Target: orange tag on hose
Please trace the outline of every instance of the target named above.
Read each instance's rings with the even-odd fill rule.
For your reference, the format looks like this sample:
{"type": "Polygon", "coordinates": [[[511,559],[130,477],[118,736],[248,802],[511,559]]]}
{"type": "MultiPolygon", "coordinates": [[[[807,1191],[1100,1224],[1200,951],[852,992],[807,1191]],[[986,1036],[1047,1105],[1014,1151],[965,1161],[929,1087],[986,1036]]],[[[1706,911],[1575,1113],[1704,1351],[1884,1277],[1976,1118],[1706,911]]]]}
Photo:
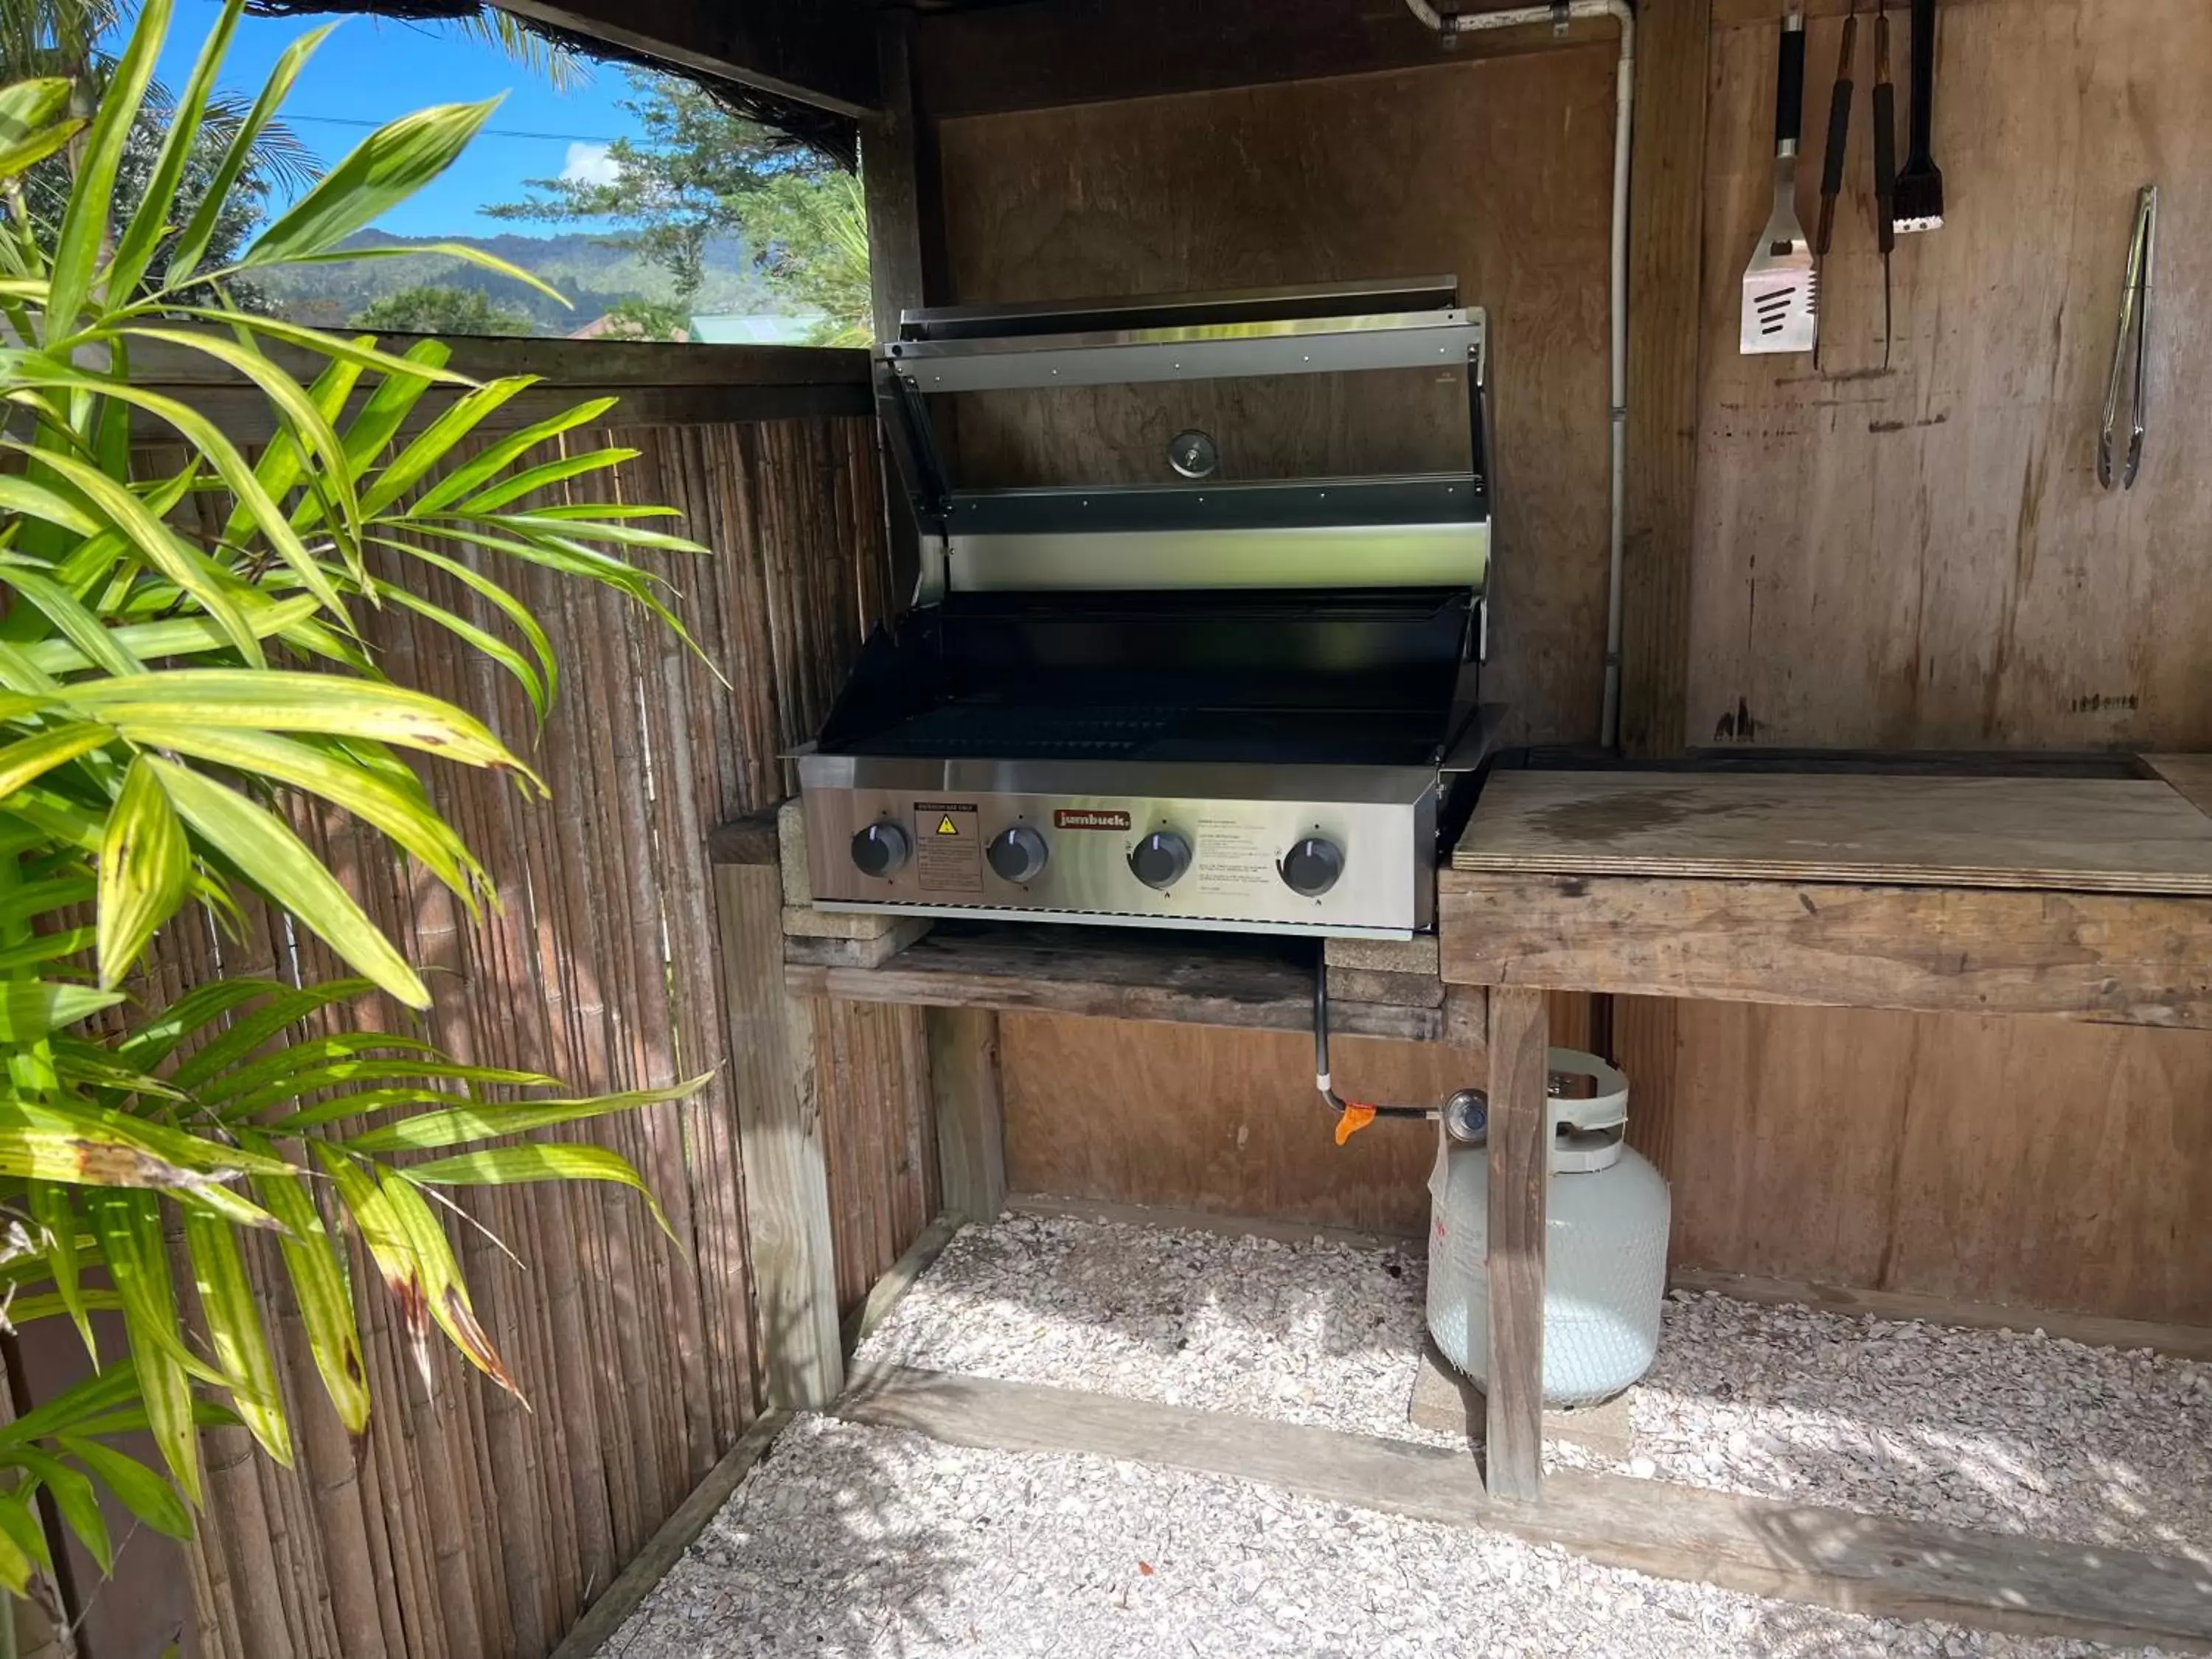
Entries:
{"type": "Polygon", "coordinates": [[[1334,1130],[1335,1143],[1340,1146],[1346,1146],[1352,1135],[1368,1126],[1376,1116],[1376,1109],[1370,1105],[1346,1103],[1334,1130]]]}

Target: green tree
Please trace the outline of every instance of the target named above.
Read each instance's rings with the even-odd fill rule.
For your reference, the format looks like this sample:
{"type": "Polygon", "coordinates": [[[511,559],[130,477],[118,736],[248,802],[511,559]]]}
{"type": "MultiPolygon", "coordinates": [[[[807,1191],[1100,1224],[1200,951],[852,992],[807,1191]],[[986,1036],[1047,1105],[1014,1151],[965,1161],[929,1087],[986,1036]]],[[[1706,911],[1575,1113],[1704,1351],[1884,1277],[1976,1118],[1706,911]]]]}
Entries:
{"type": "Polygon", "coordinates": [[[671,272],[676,287],[675,303],[687,311],[703,283],[708,246],[720,238],[741,237],[759,259],[775,292],[796,303],[821,309],[832,319],[826,331],[845,334],[868,313],[852,296],[866,289],[866,243],[857,182],[826,158],[724,108],[701,88],[679,77],[630,70],[630,96],[619,102],[638,122],[642,136],[609,146],[605,178],[530,179],[528,199],[485,210],[495,216],[513,220],[605,226],[615,241],[635,247],[671,272]]]}
{"type": "Polygon", "coordinates": [[[872,308],[865,206],[860,179],[840,171],[823,177],[781,176],[744,205],[743,217],[748,237],[772,290],[792,302],[823,312],[823,320],[812,331],[810,343],[823,345],[866,345],[872,340],[872,308]]]}
{"type": "MultiPolygon", "coordinates": [[[[531,377],[476,384],[447,369],[447,347],[420,341],[404,356],[237,309],[224,297],[234,282],[291,262],[343,257],[346,239],[448,168],[492,112],[490,103],[430,108],[380,129],[227,262],[211,258],[222,191],[186,212],[179,197],[242,0],[229,0],[197,63],[136,201],[118,193],[173,0],[149,0],[90,120],[70,113],[71,82],[52,76],[0,87],[0,1310],[12,1325],[66,1319],[92,1352],[96,1374],[0,1426],[0,1583],[21,1595],[52,1563],[38,1506],[46,1502],[104,1567],[113,1557],[96,1485],[152,1528],[181,1533],[201,1496],[200,1427],[240,1422],[272,1458],[289,1462],[293,1434],[239,1230],[272,1233],[324,1384],[341,1419],[358,1434],[370,1410],[350,1282],[384,1283],[420,1352],[435,1327],[500,1385],[514,1385],[477,1321],[435,1201],[443,1187],[564,1179],[642,1184],[620,1157],[583,1143],[516,1138],[694,1088],[577,1099],[541,1073],[463,1065],[401,1029],[364,1029],[347,1012],[374,991],[418,1010],[432,1000],[422,977],[292,825],[300,813],[342,812],[478,908],[485,872],[410,763],[492,769],[538,792],[527,763],[465,709],[389,680],[361,629],[374,611],[403,611],[513,676],[542,718],[555,682],[545,633],[499,578],[510,560],[605,584],[676,626],[635,550],[702,550],[651,526],[666,507],[544,499],[635,454],[610,447],[543,456],[566,434],[599,422],[613,400],[594,399],[481,445],[471,437],[531,377]],[[355,976],[320,984],[214,977],[163,1005],[132,970],[165,928],[204,934],[252,896],[324,941],[355,976]],[[264,395],[276,435],[250,461],[216,421],[131,379],[133,353],[198,352],[264,395]],[[76,160],[58,224],[26,210],[23,170],[65,151],[76,160]],[[153,477],[132,468],[133,421],[164,425],[184,464],[153,477]],[[423,599],[416,574],[434,568],[482,599],[489,629],[423,599]],[[198,1312],[183,1318],[167,1242],[188,1256],[198,1312]],[[118,1315],[124,1339],[94,1344],[94,1312],[118,1315]],[[149,1431],[162,1473],[125,1449],[149,1431]],[[412,418],[433,392],[447,407],[428,424],[412,418]],[[266,347],[311,363],[300,379],[266,347]]],[[[217,177],[234,178],[321,33],[295,42],[224,148],[217,177]]],[[[477,249],[459,257],[532,281],[477,249]]]]}
{"type": "Polygon", "coordinates": [[[498,306],[482,289],[430,283],[400,290],[376,299],[351,319],[355,326],[381,332],[409,332],[435,335],[507,336],[531,333],[532,319],[521,313],[498,306]]]}
{"type": "Polygon", "coordinates": [[[605,337],[656,341],[675,341],[684,335],[689,321],[688,309],[682,305],[633,296],[617,301],[605,311],[605,337]]]}

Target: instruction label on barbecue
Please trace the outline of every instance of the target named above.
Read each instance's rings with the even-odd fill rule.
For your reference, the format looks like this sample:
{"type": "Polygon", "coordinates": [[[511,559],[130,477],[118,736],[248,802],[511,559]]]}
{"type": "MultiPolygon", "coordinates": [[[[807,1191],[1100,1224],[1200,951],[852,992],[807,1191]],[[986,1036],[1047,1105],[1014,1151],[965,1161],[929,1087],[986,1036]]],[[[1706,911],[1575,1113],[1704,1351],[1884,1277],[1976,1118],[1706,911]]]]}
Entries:
{"type": "Polygon", "coordinates": [[[975,893],[981,891],[981,838],[977,825],[977,809],[974,803],[919,801],[913,804],[917,846],[915,861],[919,887],[927,891],[975,893]]]}
{"type": "Polygon", "coordinates": [[[1200,895],[1239,898],[1273,889],[1277,881],[1272,847],[1262,830],[1241,820],[1200,818],[1197,828],[1196,887],[1200,895]]]}

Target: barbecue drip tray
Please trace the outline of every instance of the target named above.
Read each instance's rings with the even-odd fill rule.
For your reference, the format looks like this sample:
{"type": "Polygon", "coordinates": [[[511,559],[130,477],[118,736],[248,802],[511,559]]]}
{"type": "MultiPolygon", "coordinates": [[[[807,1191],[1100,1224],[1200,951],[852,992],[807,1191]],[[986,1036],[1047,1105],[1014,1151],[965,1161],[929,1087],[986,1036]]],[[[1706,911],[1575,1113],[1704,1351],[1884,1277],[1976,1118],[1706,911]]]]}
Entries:
{"type": "Polygon", "coordinates": [[[813,894],[824,908],[1392,937],[1431,927],[1439,818],[1451,816],[1453,741],[1473,723],[1489,524],[1480,456],[1480,313],[1374,310],[1425,287],[1227,297],[1210,332],[1205,301],[1151,301],[1108,313],[1007,313],[1003,331],[976,313],[913,316],[879,362],[879,395],[925,539],[915,605],[870,641],[814,746],[799,759],[813,894]],[[1297,357],[1352,373],[1379,355],[1382,366],[1463,375],[1471,462],[1467,471],[1383,478],[1316,477],[1229,484],[1208,480],[1216,438],[1179,431],[1166,452],[1182,483],[956,492],[927,405],[933,391],[1114,381],[1295,374],[1297,357]]]}

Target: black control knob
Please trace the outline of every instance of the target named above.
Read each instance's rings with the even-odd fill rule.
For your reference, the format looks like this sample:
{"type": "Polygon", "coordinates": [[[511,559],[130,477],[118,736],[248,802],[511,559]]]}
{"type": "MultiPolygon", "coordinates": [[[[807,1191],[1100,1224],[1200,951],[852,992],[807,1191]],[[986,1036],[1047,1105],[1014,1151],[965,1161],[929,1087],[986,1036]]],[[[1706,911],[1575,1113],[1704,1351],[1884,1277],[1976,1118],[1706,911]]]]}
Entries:
{"type": "Polygon", "coordinates": [[[1158,830],[1147,835],[1133,848],[1128,855],[1129,868],[1138,879],[1151,888],[1164,890],[1173,886],[1188,872],[1193,858],[1190,844],[1182,836],[1171,830],[1158,830]]]}
{"type": "Polygon", "coordinates": [[[1328,892],[1340,878],[1344,866],[1343,851],[1332,842],[1319,836],[1309,836],[1297,842],[1284,857],[1279,869],[1282,879],[1295,893],[1315,899],[1328,892]]]}
{"type": "Polygon", "coordinates": [[[854,833],[851,842],[851,857],[855,866],[866,875],[879,878],[890,876],[907,862],[912,851],[910,837],[898,823],[879,820],[854,833]]]}
{"type": "Polygon", "coordinates": [[[994,872],[1010,883],[1024,884],[1032,880],[1045,869],[1049,851],[1045,838],[1038,830],[1025,824],[1018,824],[1004,830],[988,845],[987,856],[994,872]]]}

